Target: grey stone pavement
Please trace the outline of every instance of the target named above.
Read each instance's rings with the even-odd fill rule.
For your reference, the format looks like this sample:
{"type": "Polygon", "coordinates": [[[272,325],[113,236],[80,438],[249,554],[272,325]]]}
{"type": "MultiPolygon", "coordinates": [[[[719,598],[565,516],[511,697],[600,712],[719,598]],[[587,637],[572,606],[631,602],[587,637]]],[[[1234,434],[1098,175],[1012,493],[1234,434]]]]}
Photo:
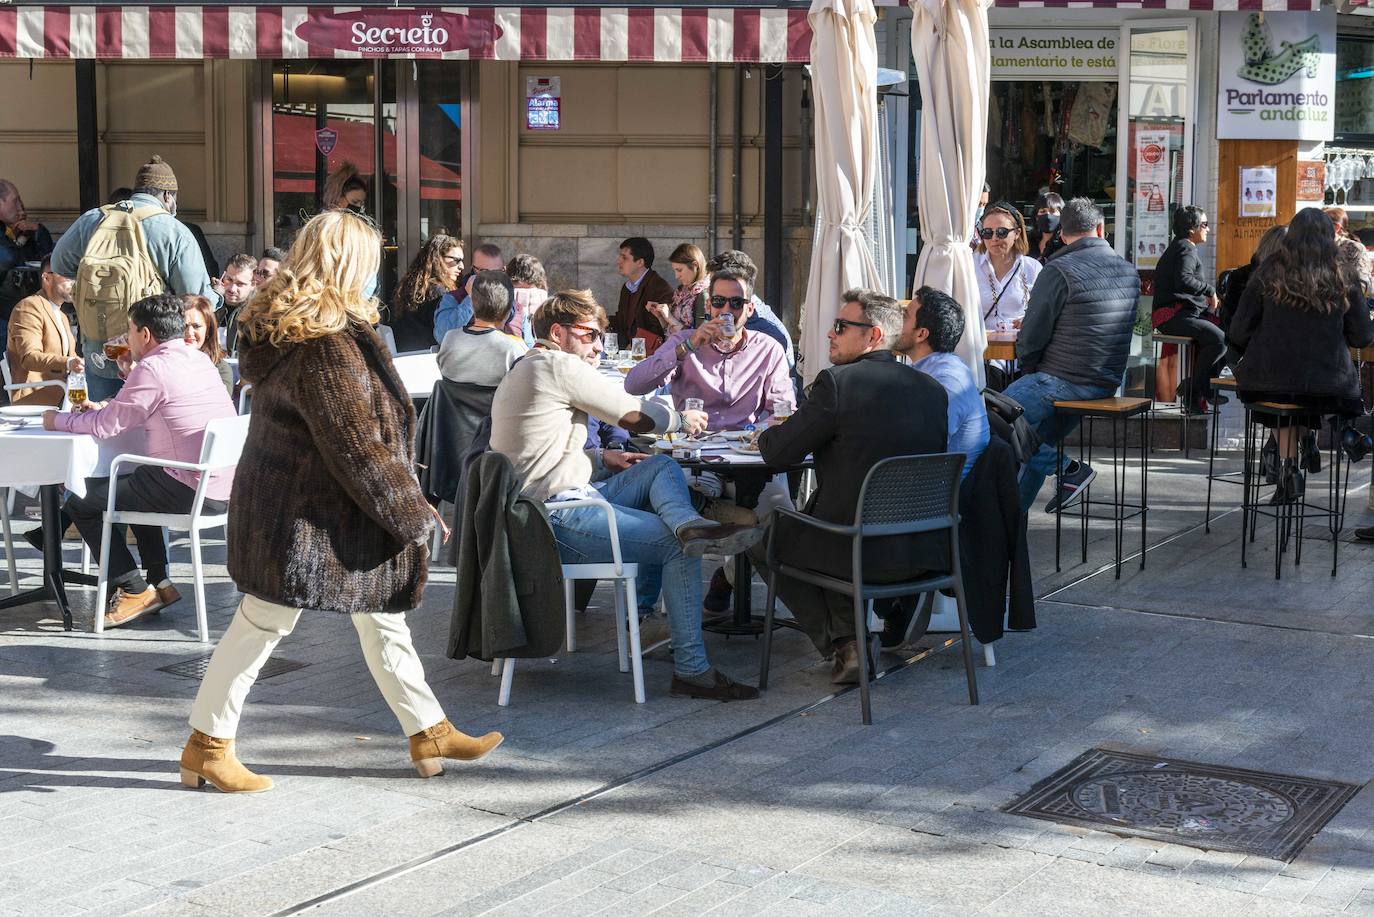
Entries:
{"type": "MultiPolygon", "coordinates": [[[[1321,525],[1309,526],[1303,564],[1273,579],[1271,523],[1262,519],[1250,569],[1239,567],[1239,487],[1220,489],[1212,534],[1201,531],[1205,459],[1158,451],[1152,461],[1147,569],[1132,561],[1113,579],[1109,528],[1094,523],[1088,564],[1066,551],[1062,573],[1054,574],[1052,517],[1032,513],[1039,628],[998,641],[996,668],[977,665],[982,705],[968,705],[957,643],[905,667],[897,656],[873,689],[875,725],[861,726],[856,692],[832,693],[827,668],[797,633],[778,632],[772,687],[758,703],[720,705],[667,697],[670,663],[658,653],[645,662],[648,703],[638,707],[615,663],[612,618],[602,593],[579,622],[580,652],[518,666],[511,707],[499,708],[488,665],[444,657],[453,570],[437,568],[423,608],[409,616],[433,686],[459,728],[504,730],[508,741],[488,760],[421,781],[410,767],[404,739],[370,679],[347,620],[308,612],[277,654],[308,666],[258,683],[238,737],[240,758],[278,781],[274,792],[243,798],[181,788],[176,766],[197,681],[157,670],[200,654],[190,599],[161,616],[97,637],[89,632],[93,591],[74,590],[78,630],[65,634],[50,605],[0,611],[0,917],[84,914],[545,914],[1181,914],[1374,913],[1374,747],[1373,547],[1350,543],[1350,527],[1368,523],[1368,461],[1356,469],[1338,577],[1330,577],[1330,544],[1321,525]],[[1351,782],[1363,787],[1292,863],[1213,852],[1003,814],[1006,803],[1092,746],[1351,782]]],[[[707,636],[712,660],[739,678],[757,677],[756,640],[707,636]]],[[[217,546],[209,548],[213,635],[225,628],[237,598],[217,546]]],[[[30,582],[38,559],[23,548],[22,568],[30,582]]],[[[1127,529],[1126,551],[1139,551],[1139,529],[1127,529]]]]}

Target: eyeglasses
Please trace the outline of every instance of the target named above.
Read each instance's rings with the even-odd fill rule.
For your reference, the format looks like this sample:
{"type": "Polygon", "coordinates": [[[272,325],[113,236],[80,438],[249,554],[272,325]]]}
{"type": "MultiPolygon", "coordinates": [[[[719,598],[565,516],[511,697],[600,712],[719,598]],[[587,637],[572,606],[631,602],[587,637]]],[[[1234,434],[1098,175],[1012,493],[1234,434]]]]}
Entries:
{"type": "Polygon", "coordinates": [[[877,326],[871,323],[859,322],[838,318],[834,322],[832,328],[835,335],[843,335],[848,327],[853,327],[866,328],[870,329],[877,326]]]}
{"type": "Polygon", "coordinates": [[[575,325],[565,324],[564,327],[568,329],[578,340],[585,344],[589,344],[595,341],[604,339],[604,334],[599,328],[591,328],[579,325],[575,325]]]}
{"type": "Polygon", "coordinates": [[[272,276],[272,272],[264,269],[258,269],[253,272],[253,276],[260,279],[267,279],[272,276]]]}
{"type": "Polygon", "coordinates": [[[728,307],[735,312],[742,312],[750,300],[743,297],[734,297],[712,296],[710,302],[711,306],[716,309],[724,309],[728,307]]]}
{"type": "Polygon", "coordinates": [[[982,239],[987,240],[995,236],[999,239],[1004,239],[1019,230],[1015,228],[1000,227],[995,229],[991,228],[980,228],[978,234],[982,239]]]}
{"type": "Polygon", "coordinates": [[[462,267],[465,263],[464,258],[444,255],[443,258],[444,262],[450,266],[462,267]]]}
{"type": "Polygon", "coordinates": [[[1203,221],[1199,224],[1199,228],[1205,229],[1209,227],[1209,222],[1203,221]]]}

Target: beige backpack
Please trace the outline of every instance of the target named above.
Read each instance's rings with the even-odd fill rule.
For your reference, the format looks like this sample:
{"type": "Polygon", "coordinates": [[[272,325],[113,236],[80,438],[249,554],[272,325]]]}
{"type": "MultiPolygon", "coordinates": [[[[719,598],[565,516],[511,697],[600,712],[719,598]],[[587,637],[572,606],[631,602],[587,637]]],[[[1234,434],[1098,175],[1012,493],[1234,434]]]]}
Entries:
{"type": "Polygon", "coordinates": [[[164,290],[164,282],[150,258],[141,222],[149,217],[166,212],[162,207],[150,206],[128,209],[118,203],[102,207],[103,218],[87,243],[78,268],[73,291],[73,297],[80,329],[86,340],[104,341],[127,332],[128,310],[133,303],[164,290]]]}

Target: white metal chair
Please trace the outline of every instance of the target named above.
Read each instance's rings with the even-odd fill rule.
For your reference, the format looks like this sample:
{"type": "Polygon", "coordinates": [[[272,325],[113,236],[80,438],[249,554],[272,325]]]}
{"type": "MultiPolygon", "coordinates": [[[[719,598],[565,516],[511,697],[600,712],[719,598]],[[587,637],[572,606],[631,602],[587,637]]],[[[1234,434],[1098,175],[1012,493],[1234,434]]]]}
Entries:
{"type": "MultiPolygon", "coordinates": [[[[13,509],[13,491],[8,488],[0,488],[0,527],[3,531],[3,539],[7,562],[11,595],[18,593],[17,572],[10,515],[13,509]]],[[[66,407],[66,383],[59,380],[49,380],[33,383],[17,384],[12,382],[12,375],[7,358],[0,354],[0,380],[6,393],[44,387],[57,387],[63,392],[63,402],[62,407],[66,407]]],[[[89,550],[83,545],[83,574],[89,570],[89,550]]]]}
{"type": "Polygon", "coordinates": [[[244,383],[240,388],[239,393],[238,412],[240,416],[245,416],[251,413],[252,389],[253,387],[251,383],[244,383]]]}
{"type": "Polygon", "coordinates": [[[103,526],[98,589],[94,631],[102,634],[108,584],[109,548],[114,524],[148,525],[188,532],[190,536],[195,598],[200,641],[209,642],[201,554],[200,531],[227,525],[228,514],[202,515],[202,509],[210,471],[234,466],[238,463],[249,428],[249,416],[213,419],[205,427],[200,462],[188,463],[127,454],[118,455],[110,464],[110,478],[114,481],[121,465],[144,465],[193,471],[200,474],[190,514],[180,514],[121,511],[115,510],[116,486],[111,485],[103,526]]]}
{"type": "MultiPolygon", "coordinates": [[[[632,672],[635,703],[645,703],[636,588],[637,564],[622,562],[616,519],[611,503],[598,496],[546,502],[545,507],[550,511],[592,506],[606,514],[613,561],[606,563],[561,564],[564,579],[567,651],[576,652],[574,582],[580,579],[611,580],[614,595],[620,672],[632,672]]],[[[502,677],[498,705],[508,707],[515,662],[513,658],[493,659],[492,675],[500,673],[502,677]]]]}
{"type": "Polygon", "coordinates": [[[8,569],[10,595],[18,595],[18,576],[10,517],[13,501],[13,491],[8,488],[0,488],[0,528],[3,532],[3,537],[8,569]]]}
{"type": "Polygon", "coordinates": [[[390,326],[382,324],[377,326],[378,333],[386,345],[390,353],[393,357],[397,355],[398,351],[394,333],[390,326]]]}

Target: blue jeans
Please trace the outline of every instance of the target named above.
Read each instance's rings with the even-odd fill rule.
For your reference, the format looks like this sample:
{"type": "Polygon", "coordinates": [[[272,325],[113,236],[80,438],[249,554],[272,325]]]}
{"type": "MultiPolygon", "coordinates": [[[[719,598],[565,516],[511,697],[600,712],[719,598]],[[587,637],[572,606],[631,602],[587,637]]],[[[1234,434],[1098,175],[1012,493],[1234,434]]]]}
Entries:
{"type": "MultiPolygon", "coordinates": [[[[1080,418],[1056,415],[1052,404],[1058,400],[1079,400],[1107,397],[1116,387],[1089,386],[1072,383],[1047,373],[1037,372],[1018,377],[1003,393],[1023,406],[1025,419],[1035,428],[1041,439],[1041,444],[1028,463],[1019,483],[1021,510],[1026,512],[1032,506],[1047,476],[1057,473],[1058,443],[1079,425],[1080,418]]],[[[1069,461],[1067,454],[1063,460],[1066,467],[1069,461]]]]}
{"type": "MultiPolygon", "coordinates": [[[[663,595],[672,639],[675,672],[686,677],[701,674],[710,668],[701,634],[702,576],[700,558],[685,555],[675,532],[684,526],[706,524],[694,507],[680,467],[668,456],[660,455],[645,460],[593,486],[613,506],[623,561],[661,567],[663,595]]],[[[600,508],[584,507],[550,513],[562,560],[566,563],[609,563],[612,557],[606,515],[600,508]]]]}

